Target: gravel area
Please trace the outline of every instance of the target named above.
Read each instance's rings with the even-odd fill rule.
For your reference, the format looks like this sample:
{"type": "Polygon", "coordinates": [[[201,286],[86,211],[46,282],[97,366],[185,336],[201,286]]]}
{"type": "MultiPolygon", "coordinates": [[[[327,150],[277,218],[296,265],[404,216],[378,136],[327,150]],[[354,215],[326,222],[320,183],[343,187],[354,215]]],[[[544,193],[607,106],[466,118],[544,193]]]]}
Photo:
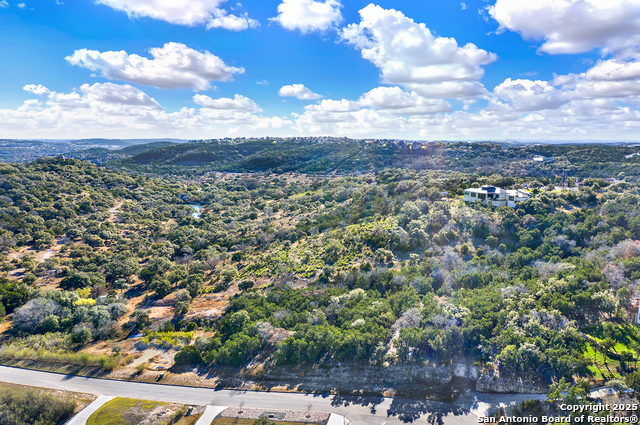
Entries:
{"type": "Polygon", "coordinates": [[[249,408],[230,407],[222,412],[220,416],[224,417],[244,419],[258,419],[263,416],[265,416],[274,421],[291,422],[322,423],[326,422],[329,418],[329,413],[286,410],[277,410],[249,408]]]}

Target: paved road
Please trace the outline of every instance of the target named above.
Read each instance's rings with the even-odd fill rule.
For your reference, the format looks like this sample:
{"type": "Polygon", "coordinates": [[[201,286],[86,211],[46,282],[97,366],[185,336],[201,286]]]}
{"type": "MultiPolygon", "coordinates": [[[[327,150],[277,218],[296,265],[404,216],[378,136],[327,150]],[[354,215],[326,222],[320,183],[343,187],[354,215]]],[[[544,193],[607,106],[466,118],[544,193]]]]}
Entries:
{"type": "Polygon", "coordinates": [[[314,411],[337,413],[343,415],[349,412],[347,416],[353,425],[393,425],[411,422],[418,424],[443,425],[466,425],[477,424],[477,417],[466,410],[454,405],[432,401],[396,398],[329,395],[223,390],[150,384],[81,377],[0,366],[0,381],[56,389],[114,396],[132,397],[152,400],[202,405],[239,406],[242,401],[246,407],[288,410],[306,410],[309,403],[314,411]]]}

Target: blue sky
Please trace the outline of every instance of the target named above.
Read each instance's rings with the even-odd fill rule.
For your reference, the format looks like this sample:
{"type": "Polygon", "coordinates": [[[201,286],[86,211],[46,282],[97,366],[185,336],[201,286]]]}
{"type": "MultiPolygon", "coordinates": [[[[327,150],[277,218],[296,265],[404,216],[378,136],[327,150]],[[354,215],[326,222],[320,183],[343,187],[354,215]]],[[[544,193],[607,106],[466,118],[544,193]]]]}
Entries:
{"type": "Polygon", "coordinates": [[[167,2],[160,0],[46,0],[28,1],[0,0],[0,50],[3,60],[0,69],[0,137],[22,138],[115,137],[159,137],[204,138],[232,136],[328,135],[358,137],[387,137],[430,140],[541,139],[637,139],[640,74],[637,48],[640,31],[640,1],[541,0],[532,6],[516,0],[466,1],[388,1],[292,0],[258,1],[188,0],[167,2]]]}

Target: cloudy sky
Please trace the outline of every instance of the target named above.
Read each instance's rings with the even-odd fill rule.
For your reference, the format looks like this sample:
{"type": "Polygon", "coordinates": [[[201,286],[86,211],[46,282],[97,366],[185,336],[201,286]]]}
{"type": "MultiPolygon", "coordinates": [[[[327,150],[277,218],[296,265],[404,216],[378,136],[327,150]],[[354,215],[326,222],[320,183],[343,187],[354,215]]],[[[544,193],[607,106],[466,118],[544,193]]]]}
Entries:
{"type": "Polygon", "coordinates": [[[468,0],[379,1],[339,0],[79,0],[0,0],[0,138],[171,137],[187,139],[244,136],[326,135],[381,138],[469,140],[503,139],[640,140],[640,0],[468,0]]]}

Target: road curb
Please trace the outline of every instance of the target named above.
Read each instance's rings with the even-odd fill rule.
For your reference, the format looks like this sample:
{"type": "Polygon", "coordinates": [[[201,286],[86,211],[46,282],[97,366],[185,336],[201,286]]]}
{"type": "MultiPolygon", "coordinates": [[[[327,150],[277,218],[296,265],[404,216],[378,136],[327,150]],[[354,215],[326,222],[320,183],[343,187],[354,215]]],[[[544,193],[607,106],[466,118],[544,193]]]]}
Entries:
{"type": "Polygon", "coordinates": [[[216,419],[223,411],[229,408],[229,406],[221,406],[207,405],[203,414],[194,425],[210,425],[212,421],[216,419]]]}
{"type": "Polygon", "coordinates": [[[67,422],[66,421],[65,425],[85,425],[89,417],[105,404],[110,401],[116,398],[115,396],[110,396],[100,395],[100,396],[76,415],[67,422]]]}

